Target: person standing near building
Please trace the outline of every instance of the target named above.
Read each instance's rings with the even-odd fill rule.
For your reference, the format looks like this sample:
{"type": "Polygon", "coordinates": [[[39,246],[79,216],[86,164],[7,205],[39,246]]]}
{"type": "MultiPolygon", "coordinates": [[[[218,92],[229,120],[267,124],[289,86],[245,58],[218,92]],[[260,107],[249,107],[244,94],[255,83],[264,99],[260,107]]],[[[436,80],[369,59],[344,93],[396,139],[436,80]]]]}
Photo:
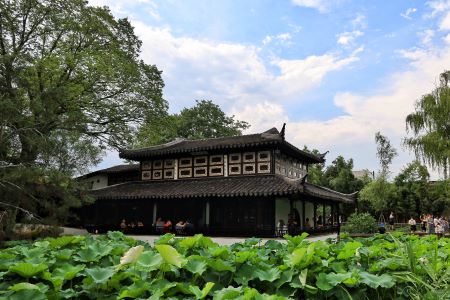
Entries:
{"type": "Polygon", "coordinates": [[[411,216],[408,222],[408,223],[410,226],[411,233],[413,233],[417,230],[416,221],[412,216],[411,216]]]}
{"type": "Polygon", "coordinates": [[[389,220],[390,230],[394,230],[395,218],[394,213],[392,210],[389,216],[389,220]]]}

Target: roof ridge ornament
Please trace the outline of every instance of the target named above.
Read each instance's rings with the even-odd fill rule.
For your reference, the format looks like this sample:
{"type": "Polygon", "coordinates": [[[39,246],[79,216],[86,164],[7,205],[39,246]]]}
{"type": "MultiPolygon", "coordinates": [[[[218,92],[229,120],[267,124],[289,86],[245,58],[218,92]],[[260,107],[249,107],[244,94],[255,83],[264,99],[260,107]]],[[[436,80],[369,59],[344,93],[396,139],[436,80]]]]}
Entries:
{"type": "Polygon", "coordinates": [[[327,150],[327,151],[318,155],[321,159],[325,159],[325,157],[330,151],[327,150]]]}
{"type": "Polygon", "coordinates": [[[285,131],[286,123],[283,123],[282,129],[281,130],[280,135],[283,140],[285,139],[285,131]]]}

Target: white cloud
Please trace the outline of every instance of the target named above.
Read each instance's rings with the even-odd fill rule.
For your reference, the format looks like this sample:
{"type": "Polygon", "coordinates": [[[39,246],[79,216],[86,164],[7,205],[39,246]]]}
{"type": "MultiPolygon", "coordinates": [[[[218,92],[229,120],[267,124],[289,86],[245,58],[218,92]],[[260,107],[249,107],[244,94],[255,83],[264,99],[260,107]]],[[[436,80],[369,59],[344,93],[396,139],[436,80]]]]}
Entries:
{"type": "Polygon", "coordinates": [[[431,14],[430,14],[426,17],[435,17],[436,15],[446,11],[450,9],[450,0],[437,0],[435,1],[431,1],[427,2],[427,4],[432,10],[431,14]]]}
{"type": "MultiPolygon", "coordinates": [[[[194,99],[204,98],[212,99],[226,109],[248,103],[259,103],[263,101],[289,101],[297,98],[307,90],[319,85],[328,73],[340,70],[358,60],[358,52],[354,52],[344,57],[336,53],[328,53],[321,55],[314,55],[301,59],[283,59],[275,57],[271,59],[270,66],[266,65],[258,47],[233,43],[225,43],[208,40],[201,40],[185,37],[175,37],[169,29],[154,28],[132,20],[136,33],[143,42],[142,57],[149,63],[155,64],[163,70],[163,75],[166,85],[166,97],[170,102],[173,109],[177,110],[185,106],[191,106],[194,99]]],[[[289,40],[289,35],[278,35],[280,39],[289,40]]]]}
{"type": "Polygon", "coordinates": [[[367,20],[366,16],[360,13],[351,21],[351,23],[354,29],[365,29],[367,26],[367,20]]]}
{"type": "Polygon", "coordinates": [[[257,133],[262,132],[270,128],[274,127],[280,127],[284,123],[288,123],[289,119],[282,105],[267,101],[266,101],[253,105],[243,105],[243,107],[233,107],[230,113],[234,115],[240,120],[251,120],[251,126],[249,132],[253,133],[257,133]]]}
{"type": "MultiPolygon", "coordinates": [[[[450,45],[443,49],[402,51],[404,56],[410,59],[409,70],[397,73],[385,79],[376,92],[367,94],[357,94],[349,92],[341,92],[336,94],[334,98],[334,104],[342,110],[343,114],[325,121],[312,120],[308,121],[302,121],[288,120],[287,131],[287,138],[298,146],[306,145],[317,148],[322,151],[332,150],[331,158],[339,154],[355,159],[356,168],[367,168],[374,169],[378,168],[375,154],[374,135],[376,131],[380,131],[389,137],[400,153],[392,168],[394,172],[398,172],[413,157],[401,147],[401,140],[406,135],[405,128],[405,117],[414,110],[414,103],[420,96],[429,92],[434,88],[438,76],[445,66],[450,65],[450,45]]],[[[282,118],[287,114],[287,107],[262,105],[261,106],[247,107],[240,113],[236,113],[236,117],[244,117],[257,127],[252,131],[260,131],[267,128],[269,124],[279,124],[287,120],[282,118]],[[261,121],[259,114],[265,114],[266,121],[261,121]]]]}
{"type": "Polygon", "coordinates": [[[330,2],[329,1],[323,0],[292,0],[292,3],[297,6],[312,8],[316,9],[321,12],[325,12],[328,11],[328,6],[326,5],[330,2]]]}
{"type": "Polygon", "coordinates": [[[448,34],[442,39],[448,44],[450,44],[450,34],[448,34]]]}
{"type": "Polygon", "coordinates": [[[400,16],[401,16],[406,19],[409,20],[411,20],[412,19],[411,14],[415,13],[416,11],[417,13],[417,9],[415,8],[408,8],[405,12],[400,14],[400,16]]]}
{"type": "Polygon", "coordinates": [[[157,4],[151,0],[136,0],[132,1],[126,0],[89,0],[89,5],[96,6],[108,6],[114,15],[119,16],[132,17],[134,9],[138,7],[141,9],[140,5],[144,4],[143,8],[151,17],[157,21],[162,20],[157,10],[157,4]]]}
{"type": "Polygon", "coordinates": [[[358,30],[353,30],[355,31],[348,32],[344,32],[337,35],[337,43],[344,46],[348,46],[354,43],[355,39],[363,35],[363,32],[362,32],[358,30]]]}
{"type": "Polygon", "coordinates": [[[439,29],[445,31],[450,30],[450,11],[445,14],[445,15],[441,20],[439,25],[439,29]]]}
{"type": "Polygon", "coordinates": [[[436,1],[431,1],[427,2],[427,4],[431,9],[432,10],[430,14],[426,15],[425,17],[429,18],[433,18],[437,16],[443,16],[440,18],[439,25],[439,29],[442,31],[446,31],[450,30],[450,0],[440,0],[436,1]]]}
{"type": "Polygon", "coordinates": [[[357,54],[353,54],[345,58],[340,58],[334,54],[324,54],[326,55],[317,56],[313,55],[301,60],[285,60],[281,59],[271,62],[280,68],[281,74],[274,79],[275,87],[274,91],[278,91],[278,95],[281,92],[284,96],[289,97],[298,94],[305,90],[318,85],[329,72],[340,70],[346,66],[358,60],[357,54]]]}
{"type": "Polygon", "coordinates": [[[291,34],[289,33],[281,33],[277,35],[268,35],[263,39],[262,43],[265,45],[266,45],[272,42],[277,41],[281,44],[289,44],[292,38],[291,34]]]}
{"type": "Polygon", "coordinates": [[[435,35],[435,34],[434,30],[428,29],[423,31],[418,33],[418,34],[421,39],[422,44],[427,45],[429,45],[432,41],[432,40],[435,35]]]}

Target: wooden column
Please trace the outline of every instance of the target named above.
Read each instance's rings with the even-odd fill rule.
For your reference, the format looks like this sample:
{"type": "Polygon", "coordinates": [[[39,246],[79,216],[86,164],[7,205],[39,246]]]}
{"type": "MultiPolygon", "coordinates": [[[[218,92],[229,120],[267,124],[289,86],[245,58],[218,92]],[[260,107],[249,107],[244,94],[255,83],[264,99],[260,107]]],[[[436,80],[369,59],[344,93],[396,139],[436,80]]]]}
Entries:
{"type": "Polygon", "coordinates": [[[335,203],[331,204],[330,209],[331,207],[331,225],[334,226],[335,220],[335,204],[333,204],[335,203]]]}
{"type": "Polygon", "coordinates": [[[317,209],[317,204],[315,201],[313,204],[313,229],[315,230],[317,227],[316,221],[317,217],[316,211],[317,209]]]}
{"type": "Polygon", "coordinates": [[[302,225],[301,223],[302,227],[301,225],[302,230],[305,230],[305,226],[306,220],[305,215],[306,217],[305,210],[305,201],[306,200],[302,199],[302,225]]]}
{"type": "Polygon", "coordinates": [[[157,212],[157,204],[158,203],[154,202],[153,211],[153,224],[156,224],[157,212]]]}
{"type": "Polygon", "coordinates": [[[178,158],[174,159],[174,180],[177,180],[178,178],[178,159],[176,159],[178,158]]]}
{"type": "Polygon", "coordinates": [[[326,206],[324,202],[322,204],[322,226],[325,226],[326,212],[326,206]]]}
{"type": "Polygon", "coordinates": [[[205,223],[207,228],[209,228],[210,220],[210,205],[209,201],[206,202],[205,211],[205,223]]]}
{"type": "Polygon", "coordinates": [[[223,156],[223,164],[224,162],[223,169],[224,167],[223,171],[224,177],[228,177],[228,155],[226,154],[224,155],[223,156]]]}

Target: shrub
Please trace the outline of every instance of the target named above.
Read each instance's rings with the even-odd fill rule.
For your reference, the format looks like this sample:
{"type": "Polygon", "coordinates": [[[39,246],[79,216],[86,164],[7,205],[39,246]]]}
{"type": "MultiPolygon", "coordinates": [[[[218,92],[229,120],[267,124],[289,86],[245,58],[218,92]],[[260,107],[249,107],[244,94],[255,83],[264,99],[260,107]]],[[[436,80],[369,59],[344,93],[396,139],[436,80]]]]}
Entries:
{"type": "Polygon", "coordinates": [[[368,213],[353,213],[348,219],[347,223],[343,226],[341,230],[344,232],[353,233],[374,233],[378,231],[378,228],[377,223],[374,217],[368,213]]]}

